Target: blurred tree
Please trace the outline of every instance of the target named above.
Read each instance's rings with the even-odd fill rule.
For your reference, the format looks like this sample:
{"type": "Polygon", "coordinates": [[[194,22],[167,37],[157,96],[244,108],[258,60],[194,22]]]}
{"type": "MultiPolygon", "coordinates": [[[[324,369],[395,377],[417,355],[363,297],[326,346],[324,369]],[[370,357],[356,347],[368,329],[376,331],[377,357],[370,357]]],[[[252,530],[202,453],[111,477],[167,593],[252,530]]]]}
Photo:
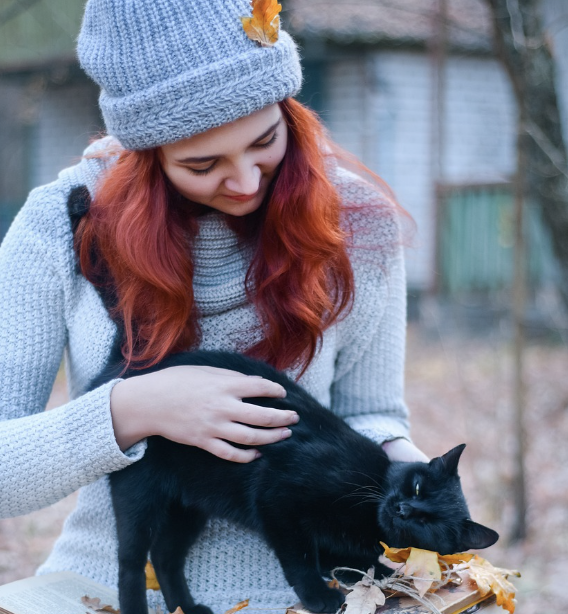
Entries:
{"type": "Polygon", "coordinates": [[[543,221],[549,230],[553,249],[559,265],[560,275],[559,290],[564,303],[568,309],[568,170],[566,146],[564,141],[555,81],[555,62],[549,46],[549,40],[543,25],[541,0],[485,0],[492,11],[496,52],[509,73],[519,107],[518,147],[526,151],[525,197],[540,205],[543,221]]]}
{"type": "Polygon", "coordinates": [[[559,292],[568,309],[568,171],[566,147],[563,138],[561,118],[556,90],[554,61],[543,25],[541,0],[485,0],[492,12],[496,53],[509,73],[519,108],[517,139],[517,168],[515,184],[515,274],[513,293],[514,339],[514,414],[516,437],[515,468],[512,487],[515,504],[515,515],[510,536],[513,542],[525,538],[527,533],[527,503],[525,470],[526,436],[524,425],[525,392],[524,369],[524,332],[523,328],[525,297],[525,250],[523,230],[523,203],[529,200],[540,205],[543,220],[549,230],[553,249],[559,265],[560,275],[559,292]]]}

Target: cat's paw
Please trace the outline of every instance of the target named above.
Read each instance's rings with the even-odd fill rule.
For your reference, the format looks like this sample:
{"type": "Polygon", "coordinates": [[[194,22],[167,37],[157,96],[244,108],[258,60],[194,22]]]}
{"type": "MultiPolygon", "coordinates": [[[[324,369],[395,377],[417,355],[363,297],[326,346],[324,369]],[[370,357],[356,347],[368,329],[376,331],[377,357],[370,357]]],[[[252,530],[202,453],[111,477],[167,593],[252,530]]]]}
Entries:
{"type": "Polygon", "coordinates": [[[208,607],[204,605],[200,604],[198,604],[184,612],[184,614],[214,614],[212,610],[208,607]]]}
{"type": "Polygon", "coordinates": [[[335,613],[345,601],[345,597],[340,591],[331,588],[325,587],[325,590],[311,591],[297,591],[304,608],[315,613],[335,613]]]}

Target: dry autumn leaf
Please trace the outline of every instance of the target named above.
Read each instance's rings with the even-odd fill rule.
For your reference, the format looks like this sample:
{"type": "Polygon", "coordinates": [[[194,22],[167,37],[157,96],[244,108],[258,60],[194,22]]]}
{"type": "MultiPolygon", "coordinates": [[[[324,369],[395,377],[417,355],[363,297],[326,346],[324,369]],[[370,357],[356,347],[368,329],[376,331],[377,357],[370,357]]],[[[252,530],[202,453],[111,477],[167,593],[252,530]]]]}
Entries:
{"type": "Polygon", "coordinates": [[[155,573],[152,563],[148,560],[145,567],[146,585],[146,589],[153,590],[160,590],[160,586],[155,573]]]}
{"type": "Polygon", "coordinates": [[[252,0],[252,17],[240,17],[246,34],[252,40],[259,43],[264,47],[269,47],[274,45],[278,40],[280,24],[280,19],[279,14],[283,7],[276,0],[252,0]]]}
{"type": "Polygon", "coordinates": [[[375,614],[376,608],[385,604],[385,596],[381,590],[375,585],[366,586],[359,582],[354,585],[352,591],[345,597],[345,614],[375,614]]]}
{"type": "MultiPolygon", "coordinates": [[[[384,549],[385,556],[395,563],[405,563],[410,555],[413,548],[410,547],[406,548],[390,548],[385,543],[380,542],[384,549]]],[[[453,564],[457,564],[470,561],[474,556],[472,553],[459,553],[447,555],[442,555],[436,553],[439,559],[443,561],[449,565],[453,564]]]]}
{"type": "Polygon", "coordinates": [[[183,610],[178,606],[174,612],[171,614],[184,614],[183,610]]]}
{"type": "Polygon", "coordinates": [[[464,562],[468,562],[474,558],[474,554],[470,553],[455,553],[457,554],[443,555],[438,555],[439,560],[445,561],[448,565],[456,564],[456,565],[464,562]]]}
{"type": "Polygon", "coordinates": [[[433,583],[442,579],[442,574],[437,553],[430,551],[416,548],[412,548],[406,562],[404,574],[413,578],[413,582],[421,598],[431,588],[433,583]]]}
{"type": "Polygon", "coordinates": [[[409,556],[412,548],[391,548],[383,542],[379,542],[384,549],[384,555],[392,561],[396,563],[405,563],[409,556]]]}
{"type": "Polygon", "coordinates": [[[364,578],[355,584],[354,584],[350,592],[346,595],[344,607],[344,614],[375,614],[376,608],[385,604],[385,594],[373,583],[374,573],[374,568],[370,568],[364,578]]]}
{"type": "Polygon", "coordinates": [[[81,597],[81,602],[87,607],[91,609],[96,612],[107,612],[111,614],[120,614],[120,611],[116,609],[109,605],[101,605],[100,598],[91,598],[85,595],[86,596],[81,597]]]}
{"type": "Polygon", "coordinates": [[[515,586],[506,579],[510,575],[514,575],[520,577],[520,572],[513,570],[508,570],[494,567],[486,560],[476,555],[469,563],[468,571],[471,579],[475,581],[481,594],[485,595],[492,591],[496,596],[496,603],[512,614],[515,610],[515,586]]]}
{"type": "Polygon", "coordinates": [[[235,606],[229,610],[224,613],[226,614],[233,614],[249,606],[249,599],[247,599],[240,602],[235,606]]]}

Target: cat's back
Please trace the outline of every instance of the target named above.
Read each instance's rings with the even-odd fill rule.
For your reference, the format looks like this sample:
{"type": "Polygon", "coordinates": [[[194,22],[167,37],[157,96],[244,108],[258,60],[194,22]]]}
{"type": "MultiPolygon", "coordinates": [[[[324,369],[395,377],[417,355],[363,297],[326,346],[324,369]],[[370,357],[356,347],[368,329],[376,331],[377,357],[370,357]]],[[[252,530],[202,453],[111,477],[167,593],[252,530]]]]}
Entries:
{"type": "MultiPolygon", "coordinates": [[[[289,467],[296,463],[308,462],[312,459],[353,452],[356,448],[377,445],[356,432],[343,420],[321,404],[298,384],[292,380],[285,374],[264,362],[240,354],[220,351],[193,351],[174,354],[167,357],[157,365],[143,371],[136,371],[137,374],[177,366],[191,365],[208,366],[236,371],[251,376],[259,376],[282,385],[288,394],[284,398],[266,397],[246,398],[245,402],[261,406],[296,411],[300,417],[299,422],[289,427],[292,431],[292,436],[279,442],[260,447],[264,458],[272,459],[289,467]]],[[[209,468],[218,464],[208,453],[156,438],[150,449],[156,448],[155,455],[164,466],[171,465],[172,458],[191,457],[192,466],[205,467],[209,468]]],[[[247,474],[247,469],[231,466],[235,463],[228,463],[229,469],[240,477],[247,474]]],[[[248,470],[251,474],[263,463],[250,463],[248,470]]],[[[223,467],[226,462],[220,461],[223,467]]]]}

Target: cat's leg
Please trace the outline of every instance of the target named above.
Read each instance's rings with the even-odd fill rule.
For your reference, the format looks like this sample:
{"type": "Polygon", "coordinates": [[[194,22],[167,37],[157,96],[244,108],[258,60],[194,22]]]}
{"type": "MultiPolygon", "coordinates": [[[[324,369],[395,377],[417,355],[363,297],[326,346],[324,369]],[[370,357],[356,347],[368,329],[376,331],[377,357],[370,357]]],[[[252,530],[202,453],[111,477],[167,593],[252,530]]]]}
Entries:
{"type": "Polygon", "coordinates": [[[330,588],[321,576],[319,569],[317,548],[311,536],[297,529],[302,525],[299,521],[292,524],[275,522],[273,518],[270,523],[265,523],[265,535],[268,542],[274,550],[280,562],[287,580],[294,590],[305,608],[315,613],[328,612],[336,612],[344,601],[344,595],[336,589],[330,588]]]}
{"type": "Polygon", "coordinates": [[[120,608],[121,614],[139,614],[148,610],[146,594],[145,566],[151,542],[151,527],[148,513],[129,513],[129,508],[125,505],[115,505],[115,511],[117,527],[119,572],[118,585],[120,608]]]}
{"type": "Polygon", "coordinates": [[[161,525],[154,538],[150,551],[152,563],[155,569],[157,578],[169,611],[174,612],[179,606],[185,614],[213,614],[211,609],[203,605],[196,605],[189,591],[184,574],[184,563],[189,549],[203,529],[206,521],[206,515],[194,508],[183,508],[180,504],[176,503],[170,506],[165,520],[161,525]]]}

